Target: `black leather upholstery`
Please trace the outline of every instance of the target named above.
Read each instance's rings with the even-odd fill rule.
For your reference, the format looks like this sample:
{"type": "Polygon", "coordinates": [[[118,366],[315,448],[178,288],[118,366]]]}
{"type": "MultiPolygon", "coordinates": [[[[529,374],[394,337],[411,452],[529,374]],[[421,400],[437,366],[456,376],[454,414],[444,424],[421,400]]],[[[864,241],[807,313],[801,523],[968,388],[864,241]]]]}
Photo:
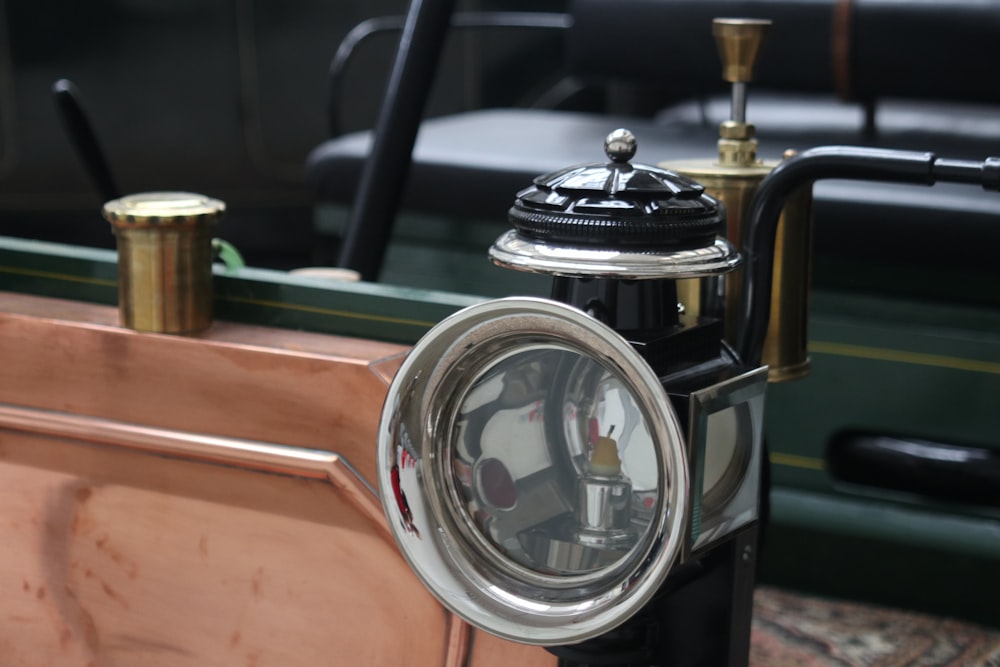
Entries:
{"type": "Polygon", "coordinates": [[[720,78],[721,67],[711,28],[713,17],[767,18],[774,21],[756,67],[756,78],[766,86],[806,92],[833,91],[831,60],[832,0],[739,1],[735,0],[652,1],[646,0],[575,0],[569,5],[574,24],[567,37],[567,58],[570,70],[582,76],[657,84],[679,99],[722,90],[726,86],[720,78]]]}
{"type": "Polygon", "coordinates": [[[567,57],[571,71],[618,80],[654,82],[684,97],[722,89],[718,57],[709,26],[714,17],[766,18],[774,21],[756,67],[756,81],[761,88],[801,92],[835,92],[856,99],[902,97],[938,100],[1000,102],[1000,86],[995,82],[994,65],[1000,57],[1000,4],[994,0],[691,0],[574,0],[569,8],[574,22],[567,40],[567,57]],[[838,82],[834,72],[842,65],[844,82],[838,82]],[[838,41],[844,50],[839,54],[835,46],[838,41]],[[838,90],[840,83],[850,90],[838,90]]]}
{"type": "MultiPolygon", "coordinates": [[[[940,156],[980,160],[1000,153],[1000,107],[942,100],[1000,101],[1000,80],[983,74],[988,58],[967,62],[973,53],[1000,51],[1000,2],[899,2],[855,0],[856,43],[854,83],[866,95],[880,90],[925,96],[931,100],[881,99],[875,106],[875,135],[869,133],[863,107],[835,99],[830,64],[831,0],[771,2],[608,0],[577,0],[572,6],[575,22],[568,41],[572,67],[608,77],[645,78],[657,75],[693,95],[720,88],[718,58],[710,34],[711,17],[721,15],[771,16],[776,23],[759,65],[762,83],[751,88],[747,118],[757,126],[762,158],[778,158],[785,149],[834,144],[871,145],[937,152],[940,156]],[[924,70],[900,69],[898,49],[924,70]],[[968,43],[952,29],[962,25],[979,44],[968,43]],[[692,35],[672,41],[663,35],[692,35]],[[927,33],[935,25],[941,35],[927,33]]],[[[413,164],[403,203],[406,208],[452,216],[502,219],[514,196],[537,175],[570,165],[600,160],[603,137],[615,127],[626,126],[640,138],[636,161],[653,163],[714,155],[718,123],[728,114],[728,99],[722,97],[677,103],[650,119],[536,110],[482,110],[427,120],[422,125],[413,154],[413,164]]],[[[818,183],[814,191],[817,254],[838,259],[977,268],[1000,276],[992,251],[1000,241],[1000,196],[968,186],[907,187],[853,182],[818,183]]],[[[321,200],[350,203],[370,142],[369,133],[354,133],[325,142],[309,157],[309,171],[321,200]]]]}

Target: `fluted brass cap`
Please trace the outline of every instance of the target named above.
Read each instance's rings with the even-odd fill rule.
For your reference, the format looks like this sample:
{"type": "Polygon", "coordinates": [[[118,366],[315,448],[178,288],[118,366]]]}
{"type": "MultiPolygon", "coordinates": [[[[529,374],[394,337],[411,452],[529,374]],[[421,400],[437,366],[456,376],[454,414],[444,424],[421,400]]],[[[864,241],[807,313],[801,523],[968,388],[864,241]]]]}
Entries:
{"type": "Polygon", "coordinates": [[[772,22],[766,19],[728,18],[715,18],[713,22],[713,32],[723,64],[723,79],[731,83],[751,81],[762,42],[772,22]]]}
{"type": "Polygon", "coordinates": [[[103,215],[113,226],[126,228],[159,226],[163,227],[176,226],[190,226],[216,223],[225,211],[225,203],[220,200],[189,192],[147,192],[127,196],[107,202],[103,207],[103,215]]]}

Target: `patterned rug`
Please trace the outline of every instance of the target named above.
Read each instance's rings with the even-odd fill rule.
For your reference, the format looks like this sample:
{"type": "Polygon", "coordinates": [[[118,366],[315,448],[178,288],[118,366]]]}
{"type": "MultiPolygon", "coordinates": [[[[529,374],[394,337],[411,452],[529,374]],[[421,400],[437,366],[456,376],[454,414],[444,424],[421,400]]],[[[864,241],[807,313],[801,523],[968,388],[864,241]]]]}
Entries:
{"type": "Polygon", "coordinates": [[[827,600],[760,586],[755,596],[751,657],[753,667],[824,667],[829,666],[872,667],[936,667],[981,666],[1000,667],[1000,631],[949,619],[855,603],[827,600]]]}

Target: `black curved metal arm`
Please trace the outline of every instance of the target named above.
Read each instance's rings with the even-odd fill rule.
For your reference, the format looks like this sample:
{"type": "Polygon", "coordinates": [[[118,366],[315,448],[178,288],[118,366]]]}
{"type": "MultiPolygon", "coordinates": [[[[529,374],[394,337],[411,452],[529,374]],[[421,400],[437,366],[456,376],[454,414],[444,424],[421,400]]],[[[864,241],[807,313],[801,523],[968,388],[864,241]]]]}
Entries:
{"type": "Polygon", "coordinates": [[[371,152],[362,167],[358,187],[340,254],[338,266],[359,270],[364,280],[376,280],[387,248],[392,226],[409,171],[414,143],[452,14],[455,0],[410,0],[409,6],[376,124],[371,152]]]}
{"type": "Polygon", "coordinates": [[[842,179],[932,185],[937,182],[977,184],[988,190],[1000,190],[1000,157],[991,157],[982,162],[938,158],[932,153],[845,146],[830,146],[810,149],[780,164],[760,183],[750,208],[745,249],[746,277],[744,283],[738,352],[745,363],[760,364],[769,318],[774,247],[779,217],[788,197],[800,187],[824,179],[842,179]]]}
{"type": "Polygon", "coordinates": [[[120,194],[109,164],[99,142],[93,125],[85,110],[79,91],[74,83],[67,79],[59,79],[53,85],[51,90],[57,110],[68,136],[88,175],[93,182],[101,197],[106,201],[118,198],[120,194]]]}
{"type": "MultiPolygon", "coordinates": [[[[349,63],[361,46],[371,38],[382,34],[402,31],[407,17],[401,15],[368,18],[351,29],[341,42],[331,61],[329,69],[329,90],[328,125],[331,136],[339,136],[343,131],[340,119],[340,101],[344,99],[344,84],[349,63]]],[[[485,29],[504,28],[558,30],[566,30],[572,25],[572,19],[568,14],[537,12],[461,12],[453,15],[450,20],[450,29],[485,29]]]]}
{"type": "Polygon", "coordinates": [[[376,280],[381,268],[410,167],[412,152],[420,122],[452,15],[455,0],[411,0],[403,25],[398,48],[376,125],[371,153],[362,168],[358,187],[337,265],[358,270],[364,280],[376,280]]]}

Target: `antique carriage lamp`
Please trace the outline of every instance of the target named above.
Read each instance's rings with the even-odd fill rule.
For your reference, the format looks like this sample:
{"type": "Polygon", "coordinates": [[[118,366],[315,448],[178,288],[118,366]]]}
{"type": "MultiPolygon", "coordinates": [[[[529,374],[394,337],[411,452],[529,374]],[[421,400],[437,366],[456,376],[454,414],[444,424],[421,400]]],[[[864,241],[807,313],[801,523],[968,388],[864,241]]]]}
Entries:
{"type": "MultiPolygon", "coordinates": [[[[387,518],[401,550],[419,577],[446,607],[478,628],[508,639],[548,647],[564,665],[743,665],[747,664],[763,462],[762,419],[772,292],[781,293],[786,266],[779,261],[782,213],[790,199],[817,180],[829,178],[924,184],[951,180],[1000,190],[1000,159],[965,161],[941,159],[930,153],[849,147],[815,148],[759,171],[751,164],[729,164],[715,170],[753,183],[740,196],[741,229],[729,237],[743,244],[743,280],[718,289],[741,261],[738,252],[722,237],[726,206],[694,181],[671,170],[630,163],[636,144],[630,133],[616,130],[605,143],[609,162],[570,168],[538,178],[519,194],[508,216],[515,229],[497,239],[489,255],[499,266],[553,275],[552,299],[503,298],[470,307],[441,322],[416,345],[393,380],[384,406],[378,444],[378,478],[387,518]],[[716,299],[678,299],[678,285],[694,294],[716,299]]],[[[725,40],[761,29],[754,23],[722,28],[725,40]]],[[[789,357],[785,378],[797,377],[806,368],[803,355],[789,357]]],[[[737,147],[753,146],[748,128],[735,128],[737,147]]]]}
{"type": "Polygon", "coordinates": [[[553,275],[552,299],[508,298],[471,306],[440,323],[415,346],[388,390],[379,437],[379,485],[392,530],[412,568],[444,605],[475,626],[507,639],[545,646],[567,660],[586,664],[599,655],[603,664],[678,664],[746,662],[760,486],[765,368],[744,365],[725,341],[722,318],[688,315],[677,305],[677,279],[713,279],[735,268],[741,259],[731,243],[718,237],[725,211],[697,183],[668,170],[630,163],[637,146],[631,133],[618,129],[604,143],[609,162],[574,167],[535,179],[534,185],[519,193],[508,215],[515,228],[498,239],[489,253],[498,266],[553,275]]]}

